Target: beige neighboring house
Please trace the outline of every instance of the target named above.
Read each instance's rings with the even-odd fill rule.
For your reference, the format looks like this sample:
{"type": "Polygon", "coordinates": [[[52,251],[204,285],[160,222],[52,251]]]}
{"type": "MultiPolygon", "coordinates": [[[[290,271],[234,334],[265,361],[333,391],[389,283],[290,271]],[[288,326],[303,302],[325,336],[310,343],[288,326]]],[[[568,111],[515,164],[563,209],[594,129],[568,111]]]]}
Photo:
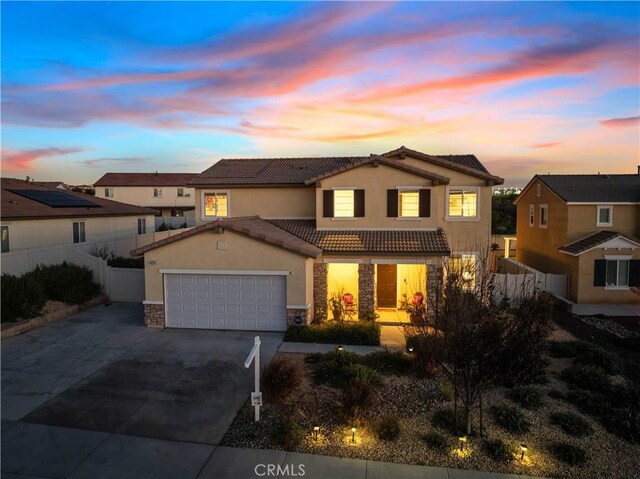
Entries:
{"type": "Polygon", "coordinates": [[[155,210],[103,199],[50,186],[18,179],[2,178],[1,183],[2,192],[0,217],[2,254],[26,249],[97,241],[122,236],[141,234],[154,231],[154,220],[155,210]]]}
{"type": "Polygon", "coordinates": [[[316,315],[327,315],[327,300],[349,293],[353,298],[348,308],[353,316],[366,316],[377,310],[380,314],[396,314],[419,291],[430,305],[435,300],[443,272],[443,262],[449,258],[473,272],[472,265],[490,241],[492,187],[503,183],[503,179],[489,173],[474,155],[433,156],[402,147],[386,154],[357,157],[223,159],[188,182],[195,190],[196,228],[135,250],[133,255],[144,255],[146,288],[145,313],[147,325],[157,327],[263,330],[283,331],[288,324],[308,322],[316,315]]]}
{"type": "Polygon", "coordinates": [[[196,173],[156,173],[106,173],[94,184],[96,197],[110,199],[134,205],[151,208],[158,210],[158,216],[167,216],[179,217],[184,216],[185,212],[194,210],[195,206],[194,188],[186,184],[198,174],[196,173]]]}
{"type": "Polygon", "coordinates": [[[568,299],[577,303],[603,303],[640,304],[639,290],[640,282],[640,169],[637,174],[560,175],[536,175],[528,184],[515,202],[517,206],[517,260],[542,272],[568,275],[568,299]]]}

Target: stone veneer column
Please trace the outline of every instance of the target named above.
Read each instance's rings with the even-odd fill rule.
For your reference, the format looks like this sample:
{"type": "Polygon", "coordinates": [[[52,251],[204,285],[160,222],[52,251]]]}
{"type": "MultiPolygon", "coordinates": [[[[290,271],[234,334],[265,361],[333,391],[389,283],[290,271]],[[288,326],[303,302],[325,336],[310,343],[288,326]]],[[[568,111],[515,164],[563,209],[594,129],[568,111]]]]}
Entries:
{"type": "Polygon", "coordinates": [[[443,267],[440,265],[428,265],[427,268],[426,300],[427,308],[427,317],[430,321],[435,319],[435,312],[437,308],[441,304],[443,291],[443,267]]]}
{"type": "Polygon", "coordinates": [[[313,268],[313,291],[314,313],[314,317],[316,321],[326,319],[327,315],[327,299],[328,294],[327,277],[327,263],[314,263],[313,268]],[[323,315],[317,314],[320,309],[324,311],[323,315]]]}
{"type": "Polygon", "coordinates": [[[375,293],[374,289],[375,285],[375,278],[374,271],[375,265],[371,264],[363,264],[361,262],[358,266],[358,313],[360,317],[364,317],[368,313],[375,310],[375,293]]]}
{"type": "Polygon", "coordinates": [[[308,324],[311,320],[311,316],[310,312],[308,308],[287,308],[287,326],[296,325],[303,325],[308,324]],[[302,322],[300,324],[296,324],[295,319],[298,315],[302,318],[302,322]]]}
{"type": "Polygon", "coordinates": [[[145,322],[146,326],[153,328],[165,328],[165,323],[164,304],[144,304],[144,312],[145,322]]]}

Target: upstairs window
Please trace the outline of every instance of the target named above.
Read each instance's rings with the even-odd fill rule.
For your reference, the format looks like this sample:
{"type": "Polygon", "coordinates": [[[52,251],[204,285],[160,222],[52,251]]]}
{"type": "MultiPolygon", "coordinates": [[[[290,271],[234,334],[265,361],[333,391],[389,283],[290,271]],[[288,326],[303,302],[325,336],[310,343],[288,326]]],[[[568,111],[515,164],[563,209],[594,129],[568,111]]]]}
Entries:
{"type": "Polygon", "coordinates": [[[323,190],[323,216],[334,218],[349,218],[364,217],[365,213],[364,190],[360,189],[337,189],[333,190],[323,190]]]}
{"type": "Polygon", "coordinates": [[[185,196],[184,192],[184,188],[178,188],[177,191],[177,196],[179,197],[183,197],[185,196]]]}
{"type": "Polygon", "coordinates": [[[73,222],[73,243],[82,243],[86,242],[85,225],[85,221],[79,222],[73,222]]]}
{"type": "Polygon", "coordinates": [[[463,189],[453,188],[448,190],[448,216],[452,218],[476,218],[478,211],[477,203],[478,201],[478,189],[463,189]]]}
{"type": "Polygon", "coordinates": [[[163,194],[162,193],[162,189],[160,188],[154,188],[153,191],[153,197],[160,198],[162,198],[163,194]]]}
{"type": "Polygon", "coordinates": [[[548,224],[548,205],[540,205],[540,211],[539,226],[542,228],[547,228],[548,224]]]}
{"type": "Polygon", "coordinates": [[[529,226],[532,226],[533,228],[535,221],[535,205],[531,204],[529,206],[529,226]]]}
{"type": "Polygon", "coordinates": [[[140,218],[137,220],[138,234],[139,235],[147,234],[146,233],[146,219],[144,218],[140,218]]]}
{"type": "Polygon", "coordinates": [[[601,227],[612,226],[612,210],[613,206],[597,206],[597,213],[596,226],[601,227]]]}
{"type": "Polygon", "coordinates": [[[104,189],[104,194],[105,198],[111,198],[114,196],[114,192],[112,187],[108,187],[104,189]]]}
{"type": "Polygon", "coordinates": [[[204,217],[225,217],[229,216],[229,209],[228,192],[216,192],[212,193],[204,193],[204,217]]]}
{"type": "Polygon", "coordinates": [[[427,188],[410,188],[393,189],[387,190],[387,217],[398,218],[421,218],[430,217],[431,207],[431,190],[427,188]]]}
{"type": "Polygon", "coordinates": [[[5,225],[4,225],[2,226],[1,227],[1,252],[3,253],[8,252],[10,251],[9,238],[9,227],[5,225]]]}

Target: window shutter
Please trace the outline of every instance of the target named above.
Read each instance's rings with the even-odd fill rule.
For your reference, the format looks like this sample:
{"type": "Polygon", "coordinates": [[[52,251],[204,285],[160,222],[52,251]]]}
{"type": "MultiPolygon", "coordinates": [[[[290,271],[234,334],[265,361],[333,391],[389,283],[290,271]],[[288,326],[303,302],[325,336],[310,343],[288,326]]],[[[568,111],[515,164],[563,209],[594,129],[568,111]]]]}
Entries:
{"type": "Polygon", "coordinates": [[[387,189],[387,217],[398,217],[398,189],[387,189]]]}
{"type": "Polygon", "coordinates": [[[606,266],[607,260],[595,260],[594,267],[594,286],[606,286],[606,266]]]}
{"type": "Polygon", "coordinates": [[[431,203],[431,189],[419,189],[419,217],[430,217],[431,203]]]}
{"type": "Polygon", "coordinates": [[[333,190],[323,190],[323,217],[334,217],[334,197],[333,190]]]}
{"type": "Polygon", "coordinates": [[[628,285],[631,287],[640,287],[640,260],[630,260],[629,265],[629,280],[628,285]]]}
{"type": "Polygon", "coordinates": [[[354,192],[354,217],[365,217],[365,189],[356,189],[354,192]]]}

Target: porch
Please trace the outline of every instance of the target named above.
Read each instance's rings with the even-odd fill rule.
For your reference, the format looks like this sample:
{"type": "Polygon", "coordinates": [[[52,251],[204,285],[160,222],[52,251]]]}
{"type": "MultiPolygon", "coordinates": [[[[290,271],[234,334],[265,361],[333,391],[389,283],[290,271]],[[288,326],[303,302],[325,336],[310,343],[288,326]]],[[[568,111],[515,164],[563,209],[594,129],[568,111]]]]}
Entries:
{"type": "Polygon", "coordinates": [[[370,318],[375,314],[380,324],[398,325],[411,323],[410,310],[416,303],[429,309],[428,305],[433,302],[442,280],[442,268],[440,258],[372,259],[366,260],[360,259],[325,258],[322,263],[314,263],[314,301],[317,313],[328,319],[358,320],[370,318]]]}

